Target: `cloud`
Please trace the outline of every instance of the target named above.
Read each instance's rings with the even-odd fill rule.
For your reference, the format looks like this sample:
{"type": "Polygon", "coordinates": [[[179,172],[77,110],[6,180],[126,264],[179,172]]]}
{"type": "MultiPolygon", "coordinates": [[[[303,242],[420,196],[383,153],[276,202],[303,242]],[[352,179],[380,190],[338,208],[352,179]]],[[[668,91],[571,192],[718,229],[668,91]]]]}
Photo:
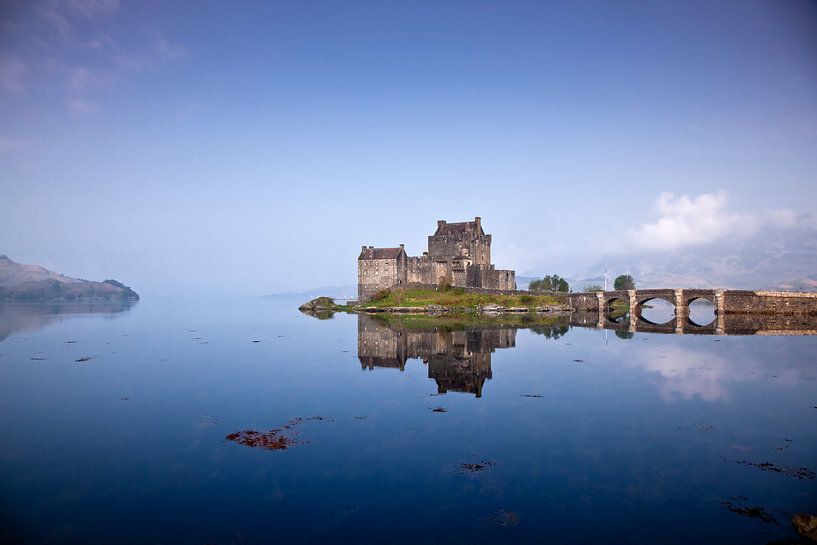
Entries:
{"type": "Polygon", "coordinates": [[[771,210],[766,213],[766,221],[772,226],[789,229],[805,228],[806,229],[817,229],[817,215],[811,214],[806,214],[798,213],[789,209],[784,208],[771,210]]]}
{"type": "Polygon", "coordinates": [[[5,52],[0,52],[0,85],[4,90],[19,94],[25,90],[25,78],[26,66],[11,55],[5,52]]]}
{"type": "Polygon", "coordinates": [[[629,231],[627,239],[632,243],[642,249],[653,250],[673,250],[685,246],[709,243],[731,235],[750,235],[758,228],[758,222],[753,216],[726,211],[727,194],[722,191],[717,193],[706,193],[692,198],[686,195],[678,197],[668,192],[662,192],[654,205],[659,216],[657,220],[651,223],[645,223],[629,231]]]}

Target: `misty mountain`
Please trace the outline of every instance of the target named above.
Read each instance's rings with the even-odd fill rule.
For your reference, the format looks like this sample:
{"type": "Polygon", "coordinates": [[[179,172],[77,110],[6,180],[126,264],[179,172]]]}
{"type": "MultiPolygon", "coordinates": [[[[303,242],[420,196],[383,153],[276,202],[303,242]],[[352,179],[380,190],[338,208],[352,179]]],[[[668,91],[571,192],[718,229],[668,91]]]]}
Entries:
{"type": "Polygon", "coordinates": [[[816,290],[817,286],[817,231],[813,228],[778,228],[765,229],[750,236],[688,247],[668,252],[652,252],[612,255],[603,258],[573,276],[577,279],[570,285],[598,284],[606,266],[609,272],[610,284],[618,274],[632,274],[640,288],[667,287],[687,287],[751,289],[816,290]]]}
{"type": "Polygon", "coordinates": [[[330,297],[336,300],[349,300],[357,298],[357,284],[347,284],[349,285],[323,287],[310,289],[305,291],[295,292],[294,291],[282,292],[267,295],[264,297],[279,299],[297,298],[307,300],[322,296],[330,297]]]}
{"type": "Polygon", "coordinates": [[[43,301],[139,301],[139,295],[129,287],[115,280],[111,279],[100,282],[84,280],[70,277],[51,271],[40,266],[16,263],[4,255],[0,255],[0,301],[30,302],[43,301]]]}

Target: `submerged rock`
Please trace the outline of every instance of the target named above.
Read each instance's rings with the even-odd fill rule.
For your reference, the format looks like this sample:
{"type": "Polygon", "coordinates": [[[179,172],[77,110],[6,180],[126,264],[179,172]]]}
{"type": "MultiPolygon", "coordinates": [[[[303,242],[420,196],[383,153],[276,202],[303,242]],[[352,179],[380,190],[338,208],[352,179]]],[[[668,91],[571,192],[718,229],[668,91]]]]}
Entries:
{"type": "Polygon", "coordinates": [[[814,542],[817,542],[817,516],[809,514],[801,513],[795,515],[792,519],[792,524],[798,533],[802,536],[814,542]]]}

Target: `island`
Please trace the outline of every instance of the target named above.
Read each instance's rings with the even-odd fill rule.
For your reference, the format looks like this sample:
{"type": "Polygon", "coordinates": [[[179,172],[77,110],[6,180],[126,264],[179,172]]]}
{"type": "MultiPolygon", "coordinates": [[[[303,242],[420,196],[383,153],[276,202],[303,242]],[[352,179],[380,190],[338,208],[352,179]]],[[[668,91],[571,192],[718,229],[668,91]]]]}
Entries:
{"type": "Polygon", "coordinates": [[[29,265],[17,263],[4,255],[0,255],[0,302],[100,302],[123,301],[139,301],[139,295],[131,288],[116,280],[110,279],[100,282],[74,278],[60,274],[37,265],[29,265]]]}

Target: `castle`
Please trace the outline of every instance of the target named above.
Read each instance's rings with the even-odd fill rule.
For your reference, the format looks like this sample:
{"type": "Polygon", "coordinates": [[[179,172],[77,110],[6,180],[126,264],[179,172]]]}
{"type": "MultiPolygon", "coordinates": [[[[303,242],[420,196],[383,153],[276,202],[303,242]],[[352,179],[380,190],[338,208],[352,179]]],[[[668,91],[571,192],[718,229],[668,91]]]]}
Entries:
{"type": "Polygon", "coordinates": [[[395,248],[376,248],[372,246],[363,246],[358,261],[358,298],[361,303],[368,301],[380,290],[409,285],[444,285],[502,290],[512,290],[516,288],[514,270],[497,270],[491,262],[490,251],[492,236],[484,233],[479,216],[472,222],[448,223],[443,220],[438,221],[436,233],[428,237],[428,251],[421,256],[407,256],[403,243],[395,248]]]}

